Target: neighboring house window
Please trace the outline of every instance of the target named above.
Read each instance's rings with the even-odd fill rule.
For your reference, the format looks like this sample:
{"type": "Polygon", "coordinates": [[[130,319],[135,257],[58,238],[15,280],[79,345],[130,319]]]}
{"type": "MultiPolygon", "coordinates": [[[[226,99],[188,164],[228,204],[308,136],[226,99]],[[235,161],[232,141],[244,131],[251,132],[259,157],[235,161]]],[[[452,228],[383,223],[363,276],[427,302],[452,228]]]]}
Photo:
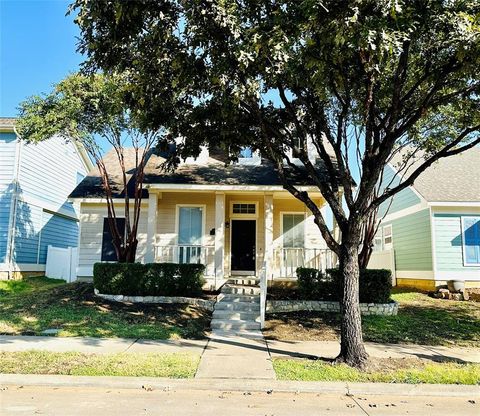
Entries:
{"type": "Polygon", "coordinates": [[[393,241],[392,236],[392,225],[387,225],[383,227],[383,248],[384,250],[388,250],[392,249],[392,245],[393,241]]]}
{"type": "MultiPolygon", "coordinates": [[[[117,261],[117,257],[113,243],[112,238],[112,234],[111,232],[108,218],[104,218],[103,227],[102,248],[101,257],[101,261],[117,261]]],[[[117,226],[121,236],[123,241],[125,237],[125,218],[116,218],[117,226]]]]}
{"type": "Polygon", "coordinates": [[[382,251],[382,246],[383,240],[382,231],[383,230],[379,229],[376,234],[374,238],[373,245],[373,251],[382,251]]]}
{"type": "Polygon", "coordinates": [[[251,148],[249,147],[244,147],[240,152],[239,158],[246,158],[248,159],[253,158],[253,152],[251,148]]]}
{"type": "Polygon", "coordinates": [[[304,248],[304,222],[305,216],[302,214],[283,214],[282,227],[283,225],[283,248],[304,248]]]}
{"type": "Polygon", "coordinates": [[[462,219],[462,234],[464,266],[476,266],[480,265],[480,216],[472,217],[473,216],[468,217],[464,216],[462,219]]]}

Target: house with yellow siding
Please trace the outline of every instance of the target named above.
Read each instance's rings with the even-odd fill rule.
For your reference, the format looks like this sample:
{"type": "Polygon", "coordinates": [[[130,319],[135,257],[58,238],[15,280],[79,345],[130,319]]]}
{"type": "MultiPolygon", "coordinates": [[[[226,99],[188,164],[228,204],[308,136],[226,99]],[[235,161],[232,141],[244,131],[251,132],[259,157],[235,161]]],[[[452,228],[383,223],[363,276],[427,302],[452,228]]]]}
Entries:
{"type": "MultiPolygon", "coordinates": [[[[164,169],[165,158],[159,153],[150,154],[145,171],[145,181],[138,235],[137,261],[144,263],[154,262],[199,263],[206,265],[205,277],[209,288],[218,288],[231,276],[257,276],[264,268],[269,282],[291,280],[298,265],[323,269],[334,266],[334,257],[322,237],[311,213],[305,206],[284,189],[274,167],[247,148],[236,163],[227,163],[221,153],[203,149],[198,158],[185,160],[172,172],[164,169]]],[[[80,225],[79,256],[77,272],[78,278],[91,279],[95,262],[115,260],[107,218],[107,208],[98,170],[93,169],[70,195],[70,200],[80,204],[80,225]]],[[[322,210],[326,211],[326,203],[318,189],[304,176],[297,173],[292,178],[299,189],[306,190],[322,210]]],[[[119,177],[116,156],[113,151],[105,155],[105,162],[114,180],[119,177]]],[[[117,216],[122,216],[124,191],[117,186],[115,200],[117,216]]],[[[127,148],[126,161],[134,159],[127,148]]],[[[117,218],[122,227],[123,218],[117,218]]]]}

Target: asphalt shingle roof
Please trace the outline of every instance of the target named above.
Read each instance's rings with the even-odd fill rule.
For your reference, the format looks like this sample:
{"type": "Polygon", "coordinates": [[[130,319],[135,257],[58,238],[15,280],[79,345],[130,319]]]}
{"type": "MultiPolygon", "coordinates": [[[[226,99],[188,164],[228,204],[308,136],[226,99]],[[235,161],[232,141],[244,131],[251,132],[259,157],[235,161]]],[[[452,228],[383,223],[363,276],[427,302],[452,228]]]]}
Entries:
{"type": "MultiPolygon", "coordinates": [[[[221,184],[226,185],[237,185],[278,186],[282,185],[276,170],[271,163],[264,162],[260,165],[227,165],[218,159],[210,158],[207,164],[183,164],[179,166],[173,172],[164,170],[163,165],[166,159],[160,155],[152,153],[149,157],[145,170],[145,184],[207,185],[221,184]]],[[[105,196],[98,169],[94,168],[71,193],[70,198],[93,198],[105,196]]],[[[111,184],[116,198],[124,196],[121,184],[121,171],[115,152],[112,150],[105,155],[104,160],[111,178],[111,184]]],[[[125,159],[130,183],[134,173],[134,154],[133,149],[125,149],[125,159]]],[[[307,175],[290,172],[291,177],[296,185],[314,185],[307,175]]],[[[320,167],[318,171],[322,174],[320,167]]]]}
{"type": "MultiPolygon", "coordinates": [[[[480,202],[480,147],[477,146],[462,153],[456,155],[441,159],[425,170],[417,179],[414,184],[414,188],[429,202],[480,202]]],[[[401,162],[401,155],[397,155],[392,162],[393,168],[398,167],[401,162]]],[[[411,173],[414,169],[409,169],[406,176],[411,173]]],[[[420,159],[416,164],[421,163],[420,159]]]]}

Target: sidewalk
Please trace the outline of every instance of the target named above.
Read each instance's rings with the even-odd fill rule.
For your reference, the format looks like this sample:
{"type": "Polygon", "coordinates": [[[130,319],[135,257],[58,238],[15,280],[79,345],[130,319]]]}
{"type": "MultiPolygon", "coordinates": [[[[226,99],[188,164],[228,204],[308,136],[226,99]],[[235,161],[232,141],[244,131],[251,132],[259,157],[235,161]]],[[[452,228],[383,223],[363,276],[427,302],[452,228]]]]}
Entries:
{"type": "MultiPolygon", "coordinates": [[[[203,355],[204,361],[218,362],[220,357],[227,357],[231,360],[238,356],[248,364],[250,357],[254,359],[268,355],[268,359],[272,357],[314,357],[333,358],[339,353],[339,343],[326,341],[281,341],[235,337],[213,337],[209,340],[158,340],[107,338],[64,338],[44,336],[0,336],[0,351],[14,351],[39,350],[57,352],[75,351],[80,352],[101,354],[127,352],[147,353],[151,352],[160,353],[168,353],[183,352],[203,355]]],[[[400,358],[415,357],[437,361],[457,360],[465,362],[480,363],[480,348],[469,348],[395,344],[366,343],[367,351],[371,357],[386,358],[400,358]]]]}

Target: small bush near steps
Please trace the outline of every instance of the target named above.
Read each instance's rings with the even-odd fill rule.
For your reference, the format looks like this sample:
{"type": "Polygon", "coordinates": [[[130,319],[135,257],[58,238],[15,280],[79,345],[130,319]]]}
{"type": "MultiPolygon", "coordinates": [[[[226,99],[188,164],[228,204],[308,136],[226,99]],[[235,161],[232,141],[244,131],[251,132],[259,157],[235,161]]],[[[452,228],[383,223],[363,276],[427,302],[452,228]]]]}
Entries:
{"type": "Polygon", "coordinates": [[[193,297],[201,294],[204,281],[203,276],[205,269],[205,265],[197,264],[155,263],[144,264],[136,263],[95,263],[93,273],[94,287],[101,293],[115,295],[140,296],[180,296],[193,297]]]}
{"type": "MultiPolygon", "coordinates": [[[[338,269],[328,269],[324,275],[320,270],[309,268],[298,268],[296,272],[298,279],[298,291],[301,298],[305,300],[319,300],[340,301],[342,294],[341,276],[338,269]]],[[[391,280],[391,271],[384,269],[365,269],[360,271],[359,287],[360,303],[388,303],[390,299],[390,295],[392,287],[391,280]]]]}

